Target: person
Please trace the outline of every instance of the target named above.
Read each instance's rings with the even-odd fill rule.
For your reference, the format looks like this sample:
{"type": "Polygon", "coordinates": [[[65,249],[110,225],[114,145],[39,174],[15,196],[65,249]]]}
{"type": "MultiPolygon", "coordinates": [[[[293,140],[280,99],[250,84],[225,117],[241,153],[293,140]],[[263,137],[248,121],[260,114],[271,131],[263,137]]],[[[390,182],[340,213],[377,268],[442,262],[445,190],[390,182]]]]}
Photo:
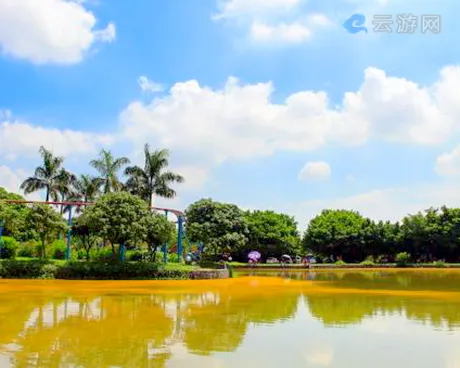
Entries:
{"type": "Polygon", "coordinates": [[[309,268],[311,267],[310,260],[308,256],[305,256],[303,260],[303,261],[305,268],[309,268]]]}

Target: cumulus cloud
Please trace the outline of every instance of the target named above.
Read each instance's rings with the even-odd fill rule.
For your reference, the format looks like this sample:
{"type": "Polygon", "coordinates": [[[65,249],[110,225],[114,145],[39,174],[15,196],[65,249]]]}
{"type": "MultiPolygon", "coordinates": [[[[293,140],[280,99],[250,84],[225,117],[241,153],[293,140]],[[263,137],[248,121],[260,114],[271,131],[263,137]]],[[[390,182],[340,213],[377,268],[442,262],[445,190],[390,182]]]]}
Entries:
{"type": "Polygon", "coordinates": [[[261,42],[265,44],[275,45],[290,44],[298,44],[306,41],[310,39],[312,35],[312,29],[319,26],[326,26],[332,24],[324,14],[306,14],[298,8],[305,1],[303,0],[225,0],[218,3],[219,14],[212,16],[216,20],[227,20],[235,25],[246,29],[251,40],[255,42],[261,42]]]}
{"type": "MultiPolygon", "coordinates": [[[[364,70],[364,79],[358,90],[345,93],[341,104],[332,107],[326,92],[306,90],[295,92],[282,101],[276,103],[271,100],[274,89],[272,82],[245,84],[231,77],[221,89],[213,89],[202,85],[195,80],[176,83],[167,93],[153,98],[150,103],[135,101],[129,104],[120,115],[120,129],[112,134],[96,134],[82,131],[48,128],[14,120],[9,112],[3,112],[0,121],[0,158],[14,158],[18,156],[35,157],[40,145],[45,145],[60,155],[94,153],[102,146],[112,144],[117,137],[123,137],[125,151],[129,144],[141,148],[147,141],[153,146],[170,148],[177,159],[173,166],[184,168],[191,189],[199,188],[207,179],[212,169],[225,161],[251,159],[270,155],[282,151],[305,152],[321,148],[327,144],[356,145],[375,140],[406,144],[433,145],[445,143],[460,129],[460,96],[455,92],[460,80],[460,66],[451,66],[443,69],[437,82],[430,86],[421,86],[409,80],[389,76],[382,70],[371,67],[364,70]]],[[[453,152],[446,158],[438,158],[438,164],[445,167],[438,172],[446,172],[446,162],[460,154],[453,152]]]]}
{"type": "MultiPolygon", "coordinates": [[[[24,194],[18,189],[22,183],[27,177],[27,173],[23,170],[18,169],[14,170],[9,167],[4,165],[0,165],[0,186],[6,189],[7,191],[19,194],[24,196],[24,194]]],[[[30,200],[43,200],[38,193],[34,193],[26,196],[25,197],[30,200]]]]}
{"type": "Polygon", "coordinates": [[[10,159],[14,159],[19,156],[26,157],[35,157],[40,146],[43,145],[52,150],[55,154],[65,156],[73,154],[77,155],[85,153],[95,153],[99,147],[109,145],[114,142],[114,137],[109,134],[97,134],[67,129],[63,130],[55,128],[48,128],[32,125],[26,122],[12,120],[0,121],[0,157],[6,157],[10,159]]]}
{"type": "Polygon", "coordinates": [[[451,152],[444,153],[437,157],[436,161],[435,170],[439,175],[460,175],[460,146],[456,146],[451,152]]]}
{"type": "Polygon", "coordinates": [[[155,98],[148,104],[137,101],[130,104],[121,114],[121,129],[123,136],[139,145],[147,140],[176,151],[185,151],[195,159],[208,164],[218,164],[229,159],[245,159],[270,155],[277,151],[307,151],[317,149],[328,143],[347,145],[361,144],[373,139],[403,144],[435,145],[446,142],[459,127],[460,113],[457,108],[460,104],[460,95],[455,93],[455,84],[452,80],[460,80],[460,67],[449,67],[442,70],[439,80],[432,86],[424,87],[406,79],[389,76],[382,70],[371,67],[365,70],[363,83],[357,91],[345,93],[341,106],[331,106],[326,92],[305,90],[294,93],[280,103],[271,102],[271,97],[274,90],[272,83],[242,84],[235,78],[229,78],[223,89],[216,90],[200,85],[198,81],[192,80],[175,84],[165,96],[155,98]]]}
{"type": "Polygon", "coordinates": [[[3,53],[16,58],[28,60],[37,64],[72,64],[80,62],[93,45],[99,42],[110,42],[114,40],[116,35],[115,23],[110,23],[104,28],[96,28],[97,19],[93,13],[84,7],[84,3],[80,1],[54,0],[0,0],[0,49],[3,53]]]}
{"type": "Polygon", "coordinates": [[[145,76],[140,76],[138,79],[138,84],[142,91],[154,93],[155,92],[160,92],[164,90],[164,87],[160,84],[154,82],[150,80],[145,76]]]}
{"type": "Polygon", "coordinates": [[[258,16],[261,14],[272,14],[291,10],[304,0],[269,0],[271,1],[263,0],[220,0],[218,4],[219,13],[213,17],[219,19],[224,18],[241,17],[245,15],[249,15],[252,17],[258,16]]]}
{"type": "Polygon", "coordinates": [[[300,43],[310,38],[312,32],[305,25],[298,23],[284,24],[286,23],[277,24],[273,26],[258,21],[254,21],[250,30],[250,34],[253,40],[264,42],[277,42],[300,43]]]}
{"type": "Polygon", "coordinates": [[[330,166],[327,162],[319,161],[317,162],[310,162],[306,163],[300,171],[298,176],[299,180],[305,181],[310,180],[325,179],[330,177],[332,173],[330,166]]]}

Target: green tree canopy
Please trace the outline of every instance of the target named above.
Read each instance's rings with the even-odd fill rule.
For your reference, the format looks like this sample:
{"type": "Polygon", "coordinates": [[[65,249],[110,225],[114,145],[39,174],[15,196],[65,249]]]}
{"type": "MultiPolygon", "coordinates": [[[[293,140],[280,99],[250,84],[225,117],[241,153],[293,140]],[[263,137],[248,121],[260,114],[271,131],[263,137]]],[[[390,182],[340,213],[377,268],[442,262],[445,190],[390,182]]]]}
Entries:
{"type": "Polygon", "coordinates": [[[46,243],[54,240],[58,232],[67,230],[67,225],[64,219],[53,208],[48,205],[42,204],[34,204],[28,213],[26,219],[27,226],[37,234],[41,242],[41,256],[46,259],[46,243]]]}
{"type": "Polygon", "coordinates": [[[72,234],[80,239],[83,248],[86,254],[86,258],[89,262],[90,257],[90,253],[91,249],[102,242],[102,238],[92,229],[91,219],[85,210],[81,215],[74,219],[72,223],[72,234]]]}
{"type": "Polygon", "coordinates": [[[138,197],[125,192],[116,192],[103,195],[97,200],[94,205],[88,208],[85,212],[91,225],[93,232],[111,244],[114,258],[116,254],[116,246],[125,244],[129,242],[134,243],[145,240],[146,234],[146,225],[145,218],[150,215],[149,211],[145,202],[138,197]]]}
{"type": "Polygon", "coordinates": [[[187,220],[186,229],[189,240],[204,242],[207,252],[214,254],[222,252],[237,252],[247,244],[248,228],[244,216],[244,212],[235,205],[231,204],[216,202],[210,199],[201,199],[188,207],[185,213],[187,220]]]}
{"type": "Polygon", "coordinates": [[[284,254],[289,254],[294,255],[299,253],[300,242],[299,235],[297,228],[297,224],[294,218],[285,214],[279,213],[272,211],[249,211],[245,213],[245,219],[248,225],[249,232],[248,235],[249,241],[246,251],[257,249],[262,253],[264,258],[271,257],[278,257],[284,254]]]}
{"type": "Polygon", "coordinates": [[[24,198],[17,194],[8,192],[7,190],[0,186],[0,221],[3,221],[4,230],[3,235],[13,237],[17,240],[24,240],[32,235],[27,226],[26,222],[26,218],[29,208],[24,204],[11,204],[6,202],[6,200],[24,200],[24,198]]]}
{"type": "Polygon", "coordinates": [[[152,213],[145,218],[146,240],[150,247],[152,255],[152,258],[155,262],[156,258],[156,252],[159,246],[167,242],[171,241],[174,237],[176,231],[174,224],[168,220],[165,216],[156,213],[152,213]]]}
{"type": "Polygon", "coordinates": [[[346,262],[360,260],[361,261],[363,250],[363,229],[369,225],[369,221],[359,214],[358,212],[346,210],[324,210],[317,216],[311,220],[305,233],[302,242],[303,247],[306,251],[310,250],[317,253],[327,256],[331,255],[335,257],[342,256],[346,262]]]}

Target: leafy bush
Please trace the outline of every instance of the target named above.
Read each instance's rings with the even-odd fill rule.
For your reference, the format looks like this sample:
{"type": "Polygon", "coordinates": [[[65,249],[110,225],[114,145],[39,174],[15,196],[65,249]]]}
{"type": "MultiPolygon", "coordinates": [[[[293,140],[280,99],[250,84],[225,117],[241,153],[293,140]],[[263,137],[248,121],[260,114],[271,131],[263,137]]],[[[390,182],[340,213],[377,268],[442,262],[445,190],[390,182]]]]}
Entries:
{"type": "Polygon", "coordinates": [[[403,266],[407,266],[410,260],[410,254],[406,252],[402,252],[397,254],[395,259],[398,266],[402,267],[403,266]]]}
{"type": "Polygon", "coordinates": [[[97,247],[99,248],[95,248],[90,251],[90,259],[96,261],[112,261],[113,259],[113,254],[111,249],[107,247],[97,247]]]}
{"type": "Polygon", "coordinates": [[[335,262],[335,265],[341,266],[346,265],[346,261],[345,263],[343,260],[339,260],[335,262]]]}
{"type": "Polygon", "coordinates": [[[5,236],[1,238],[1,259],[13,259],[16,257],[18,246],[19,248],[19,243],[13,238],[11,237],[5,236]]]}
{"type": "Polygon", "coordinates": [[[123,262],[70,262],[63,265],[54,264],[50,261],[42,260],[21,261],[5,260],[0,263],[0,278],[31,279],[55,279],[106,280],[152,279],[189,279],[191,270],[185,268],[169,269],[155,263],[145,263],[141,262],[137,263],[123,262]]]}
{"type": "Polygon", "coordinates": [[[50,265],[50,262],[41,260],[23,261],[8,260],[2,262],[2,267],[0,271],[0,277],[5,278],[25,279],[29,279],[44,278],[46,275],[49,279],[50,273],[50,269],[48,268],[43,269],[45,265],[50,265]]]}
{"type": "Polygon", "coordinates": [[[41,274],[39,278],[44,279],[54,279],[56,275],[58,270],[58,266],[55,265],[50,263],[51,264],[44,264],[41,270],[41,274]]]}
{"type": "Polygon", "coordinates": [[[22,243],[17,252],[17,256],[20,257],[33,258],[38,257],[37,251],[36,251],[39,246],[38,242],[34,240],[29,240],[29,241],[22,243]]]}
{"type": "Polygon", "coordinates": [[[167,258],[168,262],[173,263],[179,263],[179,257],[177,253],[169,253],[167,258]]]}
{"type": "Polygon", "coordinates": [[[438,268],[442,268],[446,267],[445,262],[441,261],[434,261],[433,264],[434,267],[438,268]]]}
{"type": "Polygon", "coordinates": [[[360,265],[365,266],[373,266],[376,264],[371,260],[366,259],[366,260],[360,263],[360,265]]]}
{"type": "Polygon", "coordinates": [[[137,262],[141,261],[144,259],[144,255],[145,251],[139,250],[128,250],[130,251],[126,251],[125,258],[126,261],[130,261],[137,262]]]}
{"type": "Polygon", "coordinates": [[[66,241],[62,240],[55,240],[50,244],[49,249],[50,247],[50,251],[49,253],[53,259],[62,260],[66,258],[66,254],[67,246],[66,241]]]}
{"type": "Polygon", "coordinates": [[[145,279],[167,279],[171,278],[178,279],[184,279],[188,278],[188,273],[181,270],[170,270],[164,269],[157,264],[153,263],[148,263],[108,262],[104,263],[96,262],[71,262],[63,266],[60,266],[57,271],[56,278],[63,279],[87,279],[110,280],[145,279]]]}

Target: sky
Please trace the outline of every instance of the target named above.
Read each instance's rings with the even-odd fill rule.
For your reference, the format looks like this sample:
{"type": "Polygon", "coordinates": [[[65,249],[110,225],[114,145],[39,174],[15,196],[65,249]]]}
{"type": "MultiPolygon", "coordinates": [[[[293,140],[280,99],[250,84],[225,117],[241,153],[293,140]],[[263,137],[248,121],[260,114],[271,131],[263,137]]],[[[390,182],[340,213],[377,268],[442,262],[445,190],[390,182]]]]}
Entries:
{"type": "MultiPolygon", "coordinates": [[[[201,197],[233,203],[244,209],[269,209],[294,215],[301,229],[324,208],[354,209],[373,219],[397,221],[406,215],[433,206],[460,206],[460,57],[460,50],[456,45],[460,24],[456,17],[460,4],[451,0],[338,0],[331,2],[315,0],[139,0],[132,2],[100,0],[0,0],[0,185],[20,194],[19,185],[40,163],[38,148],[42,145],[65,158],[65,166],[76,173],[96,174],[87,164],[104,147],[116,155],[129,157],[134,164],[142,164],[143,144],[171,151],[171,169],[183,175],[187,182],[175,186],[178,196],[172,200],[156,198],[154,204],[182,210],[201,197]],[[342,25],[355,12],[365,15],[367,32],[349,33],[342,25]],[[374,32],[374,15],[392,16],[392,32],[374,32]],[[422,15],[440,17],[440,32],[422,31],[422,15]],[[412,34],[398,30],[398,15],[403,14],[417,20],[412,34]]],[[[28,197],[43,198],[43,192],[28,197]]]]}

